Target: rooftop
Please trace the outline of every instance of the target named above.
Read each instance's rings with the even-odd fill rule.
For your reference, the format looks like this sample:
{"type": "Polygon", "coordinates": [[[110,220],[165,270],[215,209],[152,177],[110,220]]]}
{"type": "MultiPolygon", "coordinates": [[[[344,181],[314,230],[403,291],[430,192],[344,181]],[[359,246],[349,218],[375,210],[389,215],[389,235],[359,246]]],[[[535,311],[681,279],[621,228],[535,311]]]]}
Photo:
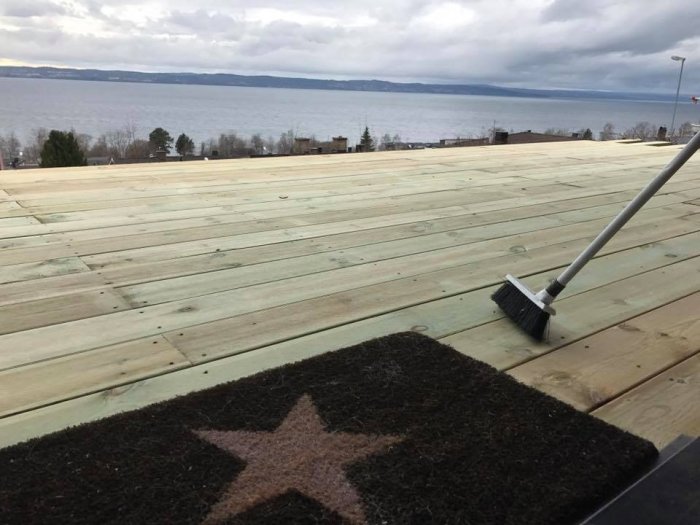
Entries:
{"type": "Polygon", "coordinates": [[[510,272],[537,289],[554,277],[679,149],[633,143],[569,142],[342,155],[12,171],[0,173],[0,446],[182,394],[389,333],[413,329],[434,337],[578,408],[665,446],[679,434],[700,435],[700,156],[691,160],[562,293],[545,344],[531,341],[502,316],[488,297],[510,272]]]}

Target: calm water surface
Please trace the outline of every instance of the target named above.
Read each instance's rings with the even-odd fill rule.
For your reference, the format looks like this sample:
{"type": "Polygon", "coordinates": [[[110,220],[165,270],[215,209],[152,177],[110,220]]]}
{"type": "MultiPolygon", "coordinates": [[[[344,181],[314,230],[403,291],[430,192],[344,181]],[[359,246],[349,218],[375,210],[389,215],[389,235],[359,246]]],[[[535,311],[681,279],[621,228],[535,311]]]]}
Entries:
{"type": "MultiPolygon", "coordinates": [[[[256,133],[276,137],[291,128],[299,135],[313,135],[322,140],[338,135],[349,136],[351,145],[358,140],[366,124],[377,138],[385,133],[398,134],[406,141],[436,141],[442,138],[475,135],[494,125],[516,131],[527,130],[540,131],[553,127],[575,130],[589,127],[597,135],[606,122],[612,122],[619,132],[641,121],[670,126],[674,103],[607,100],[570,100],[448,95],[362,92],[99,82],[59,80],[0,78],[0,134],[15,132],[23,142],[35,128],[70,129],[96,137],[129,124],[136,126],[138,137],[145,138],[152,129],[161,126],[175,136],[185,132],[197,143],[230,131],[246,136],[256,133]]],[[[700,107],[683,101],[679,106],[676,122],[699,121],[700,107]]]]}

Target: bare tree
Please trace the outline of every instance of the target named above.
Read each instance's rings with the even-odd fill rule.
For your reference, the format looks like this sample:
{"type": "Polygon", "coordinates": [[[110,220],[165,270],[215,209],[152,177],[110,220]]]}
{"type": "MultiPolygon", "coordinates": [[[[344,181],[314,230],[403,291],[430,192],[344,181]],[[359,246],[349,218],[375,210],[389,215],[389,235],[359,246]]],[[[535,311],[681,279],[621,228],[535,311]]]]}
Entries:
{"type": "Polygon", "coordinates": [[[0,153],[4,158],[13,159],[19,157],[22,150],[21,144],[19,140],[14,133],[11,133],[6,136],[0,136],[0,153]]]}
{"type": "Polygon", "coordinates": [[[571,136],[571,132],[568,130],[561,128],[557,128],[551,127],[553,128],[547,128],[544,132],[544,134],[551,135],[559,136],[563,136],[567,137],[571,136]]]}
{"type": "Polygon", "coordinates": [[[378,150],[380,151],[384,151],[386,150],[388,145],[393,143],[391,136],[389,133],[385,133],[385,134],[381,136],[379,143],[378,150]]]}
{"type": "Polygon", "coordinates": [[[129,147],[135,139],[134,131],[127,126],[127,127],[106,133],[105,136],[105,141],[113,156],[120,158],[124,158],[129,147]]]}
{"type": "Polygon", "coordinates": [[[86,153],[87,156],[92,157],[114,157],[113,153],[109,147],[107,143],[106,135],[104,134],[98,137],[93,145],[89,149],[86,153]]]}
{"type": "Polygon", "coordinates": [[[261,155],[264,153],[265,144],[264,146],[264,141],[262,137],[259,133],[255,133],[257,134],[252,135],[250,141],[254,154],[261,155]]]}
{"type": "Polygon", "coordinates": [[[149,141],[141,139],[136,139],[131,142],[127,148],[125,153],[124,158],[133,159],[143,159],[148,158],[151,151],[151,146],[149,141]]]}
{"type": "Polygon", "coordinates": [[[623,135],[625,138],[636,139],[640,139],[644,141],[648,140],[655,137],[658,127],[653,125],[646,121],[641,121],[643,122],[639,122],[624,132],[623,135]]]}
{"type": "Polygon", "coordinates": [[[237,157],[248,155],[250,153],[250,149],[246,140],[240,137],[234,132],[222,133],[219,137],[217,145],[215,149],[218,151],[219,156],[224,158],[237,157]]]}
{"type": "Polygon", "coordinates": [[[24,150],[26,161],[29,162],[38,164],[40,161],[40,154],[44,144],[48,139],[49,131],[45,128],[38,128],[33,131],[24,150]]]}
{"type": "Polygon", "coordinates": [[[273,136],[268,136],[268,137],[264,142],[264,146],[263,146],[266,152],[266,153],[271,154],[276,153],[276,142],[273,136]]]}
{"type": "Polygon", "coordinates": [[[688,138],[686,137],[691,137],[694,135],[694,131],[691,122],[684,122],[676,131],[675,136],[681,139],[688,138]]]}
{"type": "Polygon", "coordinates": [[[206,146],[206,150],[210,155],[214,156],[218,156],[219,154],[218,147],[218,143],[215,139],[211,138],[207,141],[206,146]]]}
{"type": "Polygon", "coordinates": [[[603,141],[612,140],[616,138],[615,128],[613,124],[608,122],[604,125],[603,129],[600,133],[600,140],[603,141]]]}
{"type": "Polygon", "coordinates": [[[286,132],[287,133],[282,133],[277,143],[276,148],[277,152],[281,154],[287,154],[291,153],[294,143],[295,135],[294,131],[291,129],[286,132]]]}

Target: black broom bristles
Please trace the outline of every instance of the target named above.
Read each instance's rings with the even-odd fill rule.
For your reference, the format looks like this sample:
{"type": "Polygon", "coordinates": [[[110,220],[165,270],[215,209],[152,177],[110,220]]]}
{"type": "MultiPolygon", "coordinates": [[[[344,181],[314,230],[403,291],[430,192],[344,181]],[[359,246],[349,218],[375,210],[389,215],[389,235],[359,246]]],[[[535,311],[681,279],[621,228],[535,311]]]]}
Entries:
{"type": "Polygon", "coordinates": [[[507,281],[504,285],[495,292],[491,297],[505,314],[512,320],[524,331],[529,335],[539,341],[543,340],[546,328],[550,317],[550,313],[546,311],[534,301],[534,296],[529,296],[511,282],[507,281]]]}

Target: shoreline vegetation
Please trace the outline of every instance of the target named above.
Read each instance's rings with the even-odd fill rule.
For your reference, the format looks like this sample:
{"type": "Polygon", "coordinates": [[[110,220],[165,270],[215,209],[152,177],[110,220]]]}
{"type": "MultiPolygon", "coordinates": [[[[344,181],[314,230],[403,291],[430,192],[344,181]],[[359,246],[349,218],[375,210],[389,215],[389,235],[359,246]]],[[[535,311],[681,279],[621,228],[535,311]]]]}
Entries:
{"type": "MultiPolygon", "coordinates": [[[[172,160],[224,159],[280,155],[357,152],[484,145],[503,143],[499,138],[515,131],[502,128],[483,129],[481,133],[429,143],[404,142],[399,134],[386,134],[379,138],[371,134],[367,126],[356,144],[350,147],[347,137],[333,137],[333,141],[322,141],[313,136],[298,137],[292,129],[275,138],[255,134],[245,137],[232,130],[196,144],[184,131],[174,139],[166,129],[156,128],[146,137],[137,136],[136,125],[128,124],[123,127],[94,137],[76,130],[60,131],[37,128],[23,142],[12,132],[0,136],[0,155],[4,169],[28,167],[46,167],[72,165],[126,163],[172,160]],[[55,164],[53,152],[47,162],[47,151],[54,152],[66,148],[69,143],[68,158],[81,159],[77,164],[55,164]],[[174,150],[178,156],[170,155],[174,150]]],[[[535,133],[540,141],[573,140],[602,140],[635,139],[644,141],[663,140],[682,142],[694,134],[691,122],[684,123],[670,135],[666,136],[666,130],[648,122],[640,122],[628,129],[618,133],[613,123],[607,122],[597,138],[590,129],[573,130],[561,128],[551,128],[535,133]]],[[[532,133],[528,131],[515,134],[532,133]]]]}
{"type": "Polygon", "coordinates": [[[263,75],[251,76],[220,73],[162,73],[129,71],[46,67],[0,66],[0,77],[11,78],[40,79],[170,84],[293,89],[305,89],[407,93],[492,96],[559,99],[595,99],[673,102],[674,96],[669,94],[644,93],[615,91],[603,91],[579,89],[541,89],[505,87],[486,84],[432,84],[415,82],[403,83],[378,80],[341,80],[287,77],[263,75]]]}

